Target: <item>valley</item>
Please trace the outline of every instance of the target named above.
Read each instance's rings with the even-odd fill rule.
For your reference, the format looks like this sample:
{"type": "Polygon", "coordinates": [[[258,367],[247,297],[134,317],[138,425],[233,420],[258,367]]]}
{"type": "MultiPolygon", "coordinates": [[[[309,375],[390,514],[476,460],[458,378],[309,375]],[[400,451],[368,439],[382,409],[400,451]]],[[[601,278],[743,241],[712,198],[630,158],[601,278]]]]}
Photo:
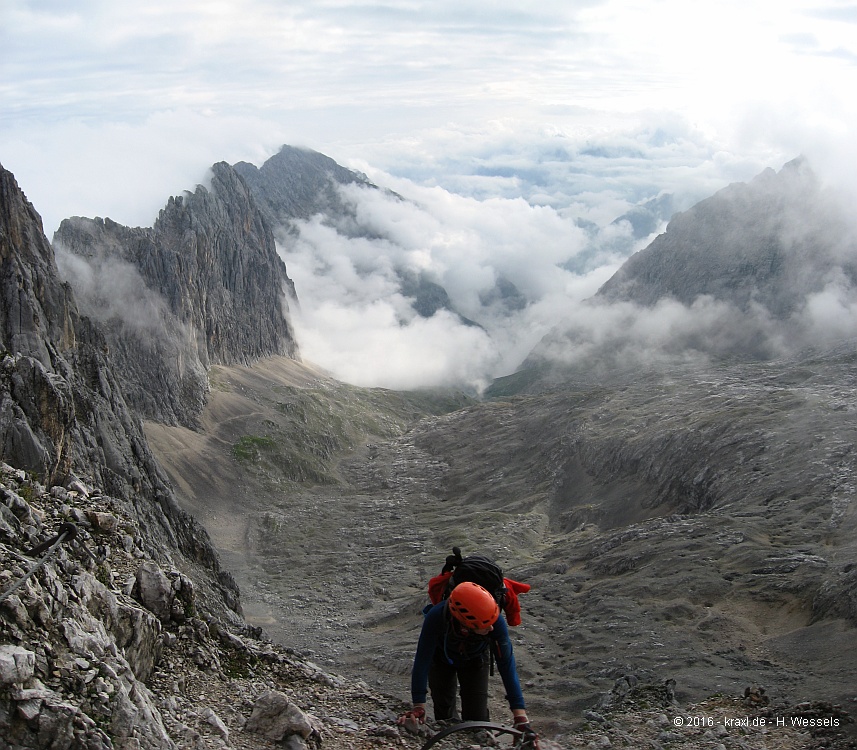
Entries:
{"type": "MultiPolygon", "coordinates": [[[[796,361],[643,374],[609,385],[586,385],[479,402],[447,394],[407,394],[347,386],[306,365],[283,358],[264,359],[252,367],[215,368],[200,431],[147,424],[147,436],[185,508],[201,521],[241,587],[245,617],[279,642],[306,654],[323,667],[365,680],[383,692],[407,699],[410,664],[426,600],[425,586],[453,545],[495,556],[509,576],[534,585],[523,599],[523,624],[515,630],[516,652],[530,712],[550,734],[577,722],[625,675],[656,683],[675,678],[682,703],[761,684],[775,701],[828,700],[853,708],[855,609],[854,390],[853,354],[846,350],[796,361]]],[[[494,715],[506,715],[499,692],[493,697],[494,715]]]]}

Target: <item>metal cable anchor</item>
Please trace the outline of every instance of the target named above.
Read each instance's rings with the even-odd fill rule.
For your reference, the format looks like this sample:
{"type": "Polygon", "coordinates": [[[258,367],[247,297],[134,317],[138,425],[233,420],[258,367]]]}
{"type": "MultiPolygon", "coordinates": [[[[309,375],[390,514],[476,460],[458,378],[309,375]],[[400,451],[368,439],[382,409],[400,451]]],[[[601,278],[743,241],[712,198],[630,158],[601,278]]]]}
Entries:
{"type": "Polygon", "coordinates": [[[77,535],[77,527],[72,522],[64,522],[59,528],[58,533],[24,554],[32,558],[42,553],[41,558],[34,563],[26,574],[15,584],[0,596],[0,605],[27,582],[50,558],[62,542],[73,540],[77,535]]]}

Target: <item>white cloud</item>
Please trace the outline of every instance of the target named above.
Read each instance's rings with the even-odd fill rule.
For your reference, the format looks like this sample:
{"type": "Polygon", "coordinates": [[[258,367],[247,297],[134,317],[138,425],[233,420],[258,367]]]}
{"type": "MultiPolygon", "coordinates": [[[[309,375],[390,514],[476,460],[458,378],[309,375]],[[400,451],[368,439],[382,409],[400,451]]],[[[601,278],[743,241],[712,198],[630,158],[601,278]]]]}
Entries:
{"type": "Polygon", "coordinates": [[[666,297],[650,308],[627,302],[590,301],[579,305],[541,341],[535,351],[537,357],[563,366],[580,367],[586,376],[597,379],[612,372],[683,363],[702,363],[714,358],[746,355],[775,357],[789,352],[788,327],[773,320],[766,309],[756,306],[744,313],[728,303],[703,295],[688,306],[666,297]]]}
{"type": "Polygon", "coordinates": [[[309,360],[318,363],[345,381],[359,385],[404,389],[440,385],[485,387],[485,367],[495,359],[496,353],[485,332],[477,328],[461,326],[452,315],[441,311],[429,319],[414,318],[406,325],[401,325],[389,300],[379,300],[366,306],[352,307],[337,304],[335,300],[324,300],[313,306],[311,317],[298,312],[295,319],[302,355],[309,360]]]}
{"type": "Polygon", "coordinates": [[[840,272],[822,291],[807,297],[805,308],[796,321],[802,330],[801,340],[808,342],[830,341],[853,338],[857,332],[857,290],[840,272]]]}
{"type": "Polygon", "coordinates": [[[303,355],[349,381],[393,387],[463,383],[479,389],[494,376],[514,368],[569,304],[593,293],[606,277],[604,272],[578,276],[557,266],[581,250],[586,240],[581,230],[550,208],[529,205],[521,199],[477,201],[436,188],[421,187],[400,178],[387,179],[403,200],[380,191],[353,187],[344,189],[343,196],[353,204],[359,223],[384,239],[346,237],[317,219],[299,224],[299,237],[286,242],[281,250],[301,301],[294,318],[303,355]],[[453,309],[479,325],[474,325],[443,309],[428,319],[418,316],[400,290],[400,270],[424,274],[448,291],[453,309]],[[513,283],[530,303],[505,310],[500,300],[488,300],[500,279],[513,283]]]}
{"type": "Polygon", "coordinates": [[[736,151],[718,137],[699,128],[676,113],[648,112],[609,121],[609,126],[594,113],[577,115],[569,129],[512,119],[423,131],[416,136],[358,143],[354,148],[366,157],[356,158],[349,144],[331,151],[338,159],[371,175],[385,171],[427,186],[436,185],[456,193],[480,199],[522,197],[532,204],[550,206],[568,215],[607,224],[638,202],[665,192],[680,195],[685,208],[732,181],[747,180],[768,166],[778,166],[800,152],[763,150],[736,151]]]}

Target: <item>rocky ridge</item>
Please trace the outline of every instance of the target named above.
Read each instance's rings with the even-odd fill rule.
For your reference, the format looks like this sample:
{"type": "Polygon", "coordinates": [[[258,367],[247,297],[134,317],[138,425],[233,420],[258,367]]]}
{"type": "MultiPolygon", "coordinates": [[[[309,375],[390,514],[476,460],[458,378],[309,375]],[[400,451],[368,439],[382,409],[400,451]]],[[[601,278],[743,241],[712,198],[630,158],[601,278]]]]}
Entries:
{"type": "MultiPolygon", "coordinates": [[[[360,191],[382,191],[363,174],[343,167],[328,157],[313,150],[284,146],[259,167],[245,162],[237,162],[233,168],[246,182],[286,252],[300,231],[300,223],[316,219],[334,228],[338,234],[351,238],[387,239],[359,207],[360,191]]],[[[458,316],[466,324],[474,324],[456,310],[446,290],[426,269],[403,267],[395,268],[401,293],[412,301],[412,307],[418,315],[428,318],[440,310],[447,310],[458,316]]],[[[484,301],[486,305],[498,300],[510,306],[523,304],[520,293],[508,279],[499,279],[492,298],[484,301]]],[[[400,201],[405,199],[385,189],[384,194],[391,200],[400,201]]]]}
{"type": "Polygon", "coordinates": [[[643,250],[631,257],[599,290],[597,297],[608,301],[629,300],[648,307],[668,296],[690,306],[701,294],[727,302],[746,312],[753,303],[765,307],[773,317],[784,319],[795,313],[809,294],[820,291],[833,280],[834,270],[840,268],[851,285],[857,278],[853,255],[857,240],[845,213],[845,206],[824,189],[804,157],[788,162],[778,173],[769,168],[747,183],[735,183],[671,218],[664,233],[643,250]]]}
{"type": "Polygon", "coordinates": [[[248,185],[271,226],[288,229],[295,220],[306,220],[320,214],[348,234],[366,235],[366,228],[358,226],[353,208],[342,197],[340,187],[354,185],[370,189],[379,189],[363,174],[344,168],[332,159],[313,150],[284,146],[259,167],[246,162],[239,162],[232,166],[248,185]]]}
{"type": "Polygon", "coordinates": [[[203,528],[179,508],[169,482],[150,450],[139,420],[130,411],[112,370],[105,340],[97,326],[79,313],[73,293],[60,279],[51,247],[43,234],[40,217],[20,190],[11,174],[0,168],[0,260],[0,281],[3,291],[0,313],[0,346],[0,448],[5,461],[42,479],[48,486],[81,480],[100,487],[123,503],[127,514],[149,529],[145,544],[152,558],[167,560],[172,551],[209,571],[216,600],[222,601],[236,586],[227,574],[219,570],[215,553],[203,528]]]}
{"type": "Polygon", "coordinates": [[[124,393],[139,415],[167,423],[195,425],[207,393],[207,369],[213,364],[246,363],[267,355],[299,356],[288,313],[288,297],[294,298],[294,287],[276,250],[271,228],[244,180],[226,163],[213,165],[210,189],[199,185],[194,193],[170,198],[151,229],[127,228],[108,219],[64,219],[53,239],[64,275],[72,282],[83,312],[101,322],[124,393]]]}

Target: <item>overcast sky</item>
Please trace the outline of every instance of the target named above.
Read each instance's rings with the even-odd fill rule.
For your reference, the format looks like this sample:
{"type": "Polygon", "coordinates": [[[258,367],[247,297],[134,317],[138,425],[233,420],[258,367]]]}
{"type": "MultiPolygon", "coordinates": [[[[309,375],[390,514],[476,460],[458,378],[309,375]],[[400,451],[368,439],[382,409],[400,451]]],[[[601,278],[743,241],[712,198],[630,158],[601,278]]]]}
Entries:
{"type": "MultiPolygon", "coordinates": [[[[667,192],[676,196],[679,208],[804,153],[825,179],[854,183],[857,161],[857,2],[837,0],[724,0],[706,4],[677,0],[431,0],[390,0],[368,3],[351,0],[205,0],[126,2],[119,0],[0,0],[0,159],[42,215],[48,237],[67,215],[108,216],[124,224],[150,226],[168,197],[196,187],[214,161],[261,163],[284,143],[315,148],[419,203],[420,213],[397,219],[392,207],[368,206],[393,236],[405,226],[421,227],[426,241],[403,235],[395,256],[423,257],[449,283],[512,272],[542,301],[509,328],[529,330],[526,340],[505,340],[503,356],[461,329],[448,361],[461,363],[461,351],[483,351],[482,377],[512,366],[509,352],[525,353],[567,301],[591,294],[616,267],[615,258],[601,266],[554,278],[557,260],[584,246],[575,222],[581,219],[604,227],[634,204],[667,192]],[[478,246],[480,266],[462,270],[449,259],[465,257],[478,246]],[[534,262],[532,238],[539,237],[540,266],[534,262]]],[[[290,261],[304,306],[303,348],[332,367],[335,360],[353,367],[365,343],[353,335],[325,340],[325,330],[340,330],[356,313],[338,303],[346,289],[312,277],[313,269],[340,244],[344,253],[373,253],[307,224],[290,261]]],[[[434,334],[420,320],[402,329],[395,304],[381,311],[370,299],[362,308],[357,328],[411,336],[402,358],[414,362],[437,356],[423,342],[456,339],[439,318],[434,334]]],[[[457,301],[463,306],[485,287],[459,285],[457,301]]],[[[365,373],[348,375],[363,384],[380,382],[365,373]]],[[[350,298],[372,296],[368,285],[350,298]]],[[[382,336],[378,351],[391,347],[382,336]]]]}
{"type": "Polygon", "coordinates": [[[732,155],[779,168],[778,159],[852,139],[857,85],[857,3],[832,0],[727,0],[705,4],[676,0],[543,0],[538,3],[503,0],[392,0],[370,3],[349,0],[251,0],[130,3],[113,0],[4,0],[0,5],[0,162],[14,173],[52,232],[60,219],[71,214],[108,215],[125,223],[149,223],[167,196],[194,186],[214,160],[259,162],[283,143],[311,146],[345,162],[362,160],[395,173],[398,162],[429,164],[444,172],[440,150],[469,159],[477,144],[524,142],[526,135],[599,133],[630,128],[640,113],[680,115],[732,155]]]}

